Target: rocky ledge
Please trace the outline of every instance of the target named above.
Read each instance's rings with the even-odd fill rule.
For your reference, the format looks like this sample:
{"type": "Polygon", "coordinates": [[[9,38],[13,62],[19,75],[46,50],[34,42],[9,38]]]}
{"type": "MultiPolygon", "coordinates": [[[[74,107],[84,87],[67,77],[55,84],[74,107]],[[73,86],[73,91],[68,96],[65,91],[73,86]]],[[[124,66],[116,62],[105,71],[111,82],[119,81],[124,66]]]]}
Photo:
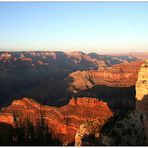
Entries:
{"type": "Polygon", "coordinates": [[[80,90],[86,90],[91,88],[96,85],[103,85],[113,87],[127,87],[134,86],[137,80],[138,70],[139,72],[140,68],[144,61],[133,61],[135,62],[124,63],[115,65],[111,67],[109,67],[103,70],[95,70],[81,71],[77,71],[70,74],[69,77],[72,81],[69,86],[69,91],[76,92],[80,90]]]}

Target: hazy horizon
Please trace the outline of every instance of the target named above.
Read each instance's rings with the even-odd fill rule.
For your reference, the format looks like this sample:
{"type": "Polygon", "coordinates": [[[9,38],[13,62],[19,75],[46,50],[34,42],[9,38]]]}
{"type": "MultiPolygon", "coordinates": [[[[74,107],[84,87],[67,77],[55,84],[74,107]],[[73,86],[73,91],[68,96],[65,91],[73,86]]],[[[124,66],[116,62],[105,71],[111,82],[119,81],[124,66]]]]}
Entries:
{"type": "Polygon", "coordinates": [[[0,30],[1,34],[0,39],[0,51],[16,51],[21,50],[26,51],[30,50],[39,51],[62,51],[66,52],[75,51],[82,51],[87,53],[91,52],[102,53],[118,53],[141,52],[148,52],[148,45],[147,40],[148,36],[148,32],[147,28],[148,24],[148,2],[0,2],[0,17],[1,21],[0,26],[0,30]]]}
{"type": "Polygon", "coordinates": [[[61,52],[68,53],[77,52],[81,52],[85,54],[96,53],[102,55],[121,55],[136,54],[148,54],[148,51],[143,51],[145,52],[139,51],[133,52],[135,51],[131,52],[117,52],[119,51],[115,52],[110,52],[112,51],[108,52],[96,51],[90,51],[76,50],[69,51],[59,50],[0,50],[0,52],[61,52]]]}

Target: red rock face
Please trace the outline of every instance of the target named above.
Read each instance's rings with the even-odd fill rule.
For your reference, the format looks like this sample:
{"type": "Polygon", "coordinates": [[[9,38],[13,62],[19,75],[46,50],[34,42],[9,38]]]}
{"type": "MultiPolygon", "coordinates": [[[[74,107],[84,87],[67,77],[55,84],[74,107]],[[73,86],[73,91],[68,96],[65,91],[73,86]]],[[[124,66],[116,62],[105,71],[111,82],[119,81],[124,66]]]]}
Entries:
{"type": "Polygon", "coordinates": [[[104,107],[108,104],[102,101],[98,101],[98,99],[94,98],[89,98],[85,97],[83,98],[78,98],[76,99],[72,98],[69,103],[69,105],[78,106],[92,107],[103,106],[104,106],[104,107]]]}
{"type": "Polygon", "coordinates": [[[1,113],[0,114],[0,123],[4,123],[8,124],[13,125],[13,118],[12,114],[7,113],[9,114],[3,113],[5,114],[1,113]]]}
{"type": "Polygon", "coordinates": [[[6,123],[14,126],[14,118],[13,113],[15,112],[17,116],[20,120],[22,122],[28,117],[30,117],[31,121],[35,124],[40,116],[40,111],[44,112],[43,116],[46,121],[48,125],[52,130],[52,134],[56,137],[65,145],[66,145],[74,141],[75,134],[80,125],[86,120],[98,120],[101,122],[105,120],[108,120],[113,114],[107,104],[94,98],[78,98],[75,100],[74,98],[70,100],[69,104],[60,108],[48,106],[44,106],[32,100],[27,98],[23,98],[22,100],[15,100],[9,107],[5,108],[1,111],[0,118],[0,122],[6,123]]]}
{"type": "Polygon", "coordinates": [[[143,61],[136,61],[134,62],[126,63],[114,65],[114,66],[107,68],[106,69],[97,71],[98,70],[81,71],[77,71],[73,73],[72,73],[68,76],[73,80],[69,87],[69,90],[72,91],[85,90],[89,88],[91,88],[95,85],[103,85],[113,87],[129,87],[135,85],[135,84],[137,80],[138,71],[139,71],[141,66],[143,63],[143,61]]]}

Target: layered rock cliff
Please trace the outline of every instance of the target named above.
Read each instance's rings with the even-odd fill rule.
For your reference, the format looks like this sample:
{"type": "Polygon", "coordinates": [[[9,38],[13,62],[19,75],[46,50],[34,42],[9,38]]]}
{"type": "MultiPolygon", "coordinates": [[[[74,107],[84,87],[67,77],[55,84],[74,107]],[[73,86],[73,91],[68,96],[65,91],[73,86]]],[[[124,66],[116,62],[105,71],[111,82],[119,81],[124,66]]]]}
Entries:
{"type": "Polygon", "coordinates": [[[142,66],[140,70],[138,75],[138,79],[136,85],[136,99],[140,101],[143,99],[144,99],[145,96],[148,95],[148,60],[143,64],[142,65],[142,66]]]}
{"type": "Polygon", "coordinates": [[[140,112],[142,115],[144,123],[146,135],[147,137],[147,145],[148,143],[148,59],[142,66],[140,70],[138,75],[138,79],[136,85],[136,100],[137,98],[136,105],[136,110],[140,112]]]}
{"type": "Polygon", "coordinates": [[[114,87],[129,87],[135,85],[137,78],[138,72],[143,62],[144,61],[136,61],[134,62],[126,63],[114,65],[114,66],[101,70],[95,71],[97,70],[81,71],[77,71],[73,73],[70,74],[69,77],[72,81],[69,86],[69,90],[72,91],[76,92],[80,90],[86,90],[91,88],[96,85],[102,85],[114,87]]]}
{"type": "Polygon", "coordinates": [[[81,124],[85,121],[93,121],[97,120],[101,123],[109,119],[113,114],[107,104],[95,98],[78,98],[76,99],[72,98],[68,104],[60,108],[49,106],[44,106],[36,102],[31,99],[25,98],[21,99],[23,100],[17,100],[13,101],[11,105],[7,107],[2,109],[0,113],[0,123],[3,123],[15,126],[14,117],[16,117],[22,124],[28,117],[33,124],[35,126],[40,117],[40,113],[42,112],[44,118],[47,124],[49,129],[52,131],[52,135],[61,141],[63,145],[68,145],[74,141],[75,134],[81,124]]]}

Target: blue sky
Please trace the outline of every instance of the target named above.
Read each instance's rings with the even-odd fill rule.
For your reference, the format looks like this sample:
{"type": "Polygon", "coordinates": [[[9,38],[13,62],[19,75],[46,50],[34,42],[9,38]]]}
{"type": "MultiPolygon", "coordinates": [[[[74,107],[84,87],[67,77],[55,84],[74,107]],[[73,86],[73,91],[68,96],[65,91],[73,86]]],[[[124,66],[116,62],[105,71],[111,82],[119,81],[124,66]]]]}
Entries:
{"type": "Polygon", "coordinates": [[[81,50],[85,52],[127,52],[148,51],[148,2],[107,2],[0,2],[0,49],[3,50],[59,50],[68,51],[81,50]]]}

